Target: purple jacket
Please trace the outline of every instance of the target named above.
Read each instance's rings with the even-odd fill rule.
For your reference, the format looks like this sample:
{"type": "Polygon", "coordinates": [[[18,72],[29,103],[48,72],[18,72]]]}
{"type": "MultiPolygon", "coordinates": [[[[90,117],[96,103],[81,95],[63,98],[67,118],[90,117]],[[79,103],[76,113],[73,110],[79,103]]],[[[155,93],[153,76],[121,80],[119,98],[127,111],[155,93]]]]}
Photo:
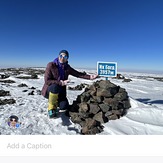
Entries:
{"type": "MultiPolygon", "coordinates": [[[[45,98],[48,87],[49,86],[52,84],[56,84],[61,85],[61,83],[59,79],[59,73],[58,66],[55,64],[57,63],[51,62],[50,61],[47,65],[45,72],[44,79],[45,82],[42,89],[42,94],[45,98]]],[[[66,65],[64,76],[65,74],[65,80],[67,80],[69,75],[71,75],[77,77],[77,78],[90,79],[90,75],[88,75],[85,73],[79,72],[71,67],[68,63],[67,66],[66,65]]]]}

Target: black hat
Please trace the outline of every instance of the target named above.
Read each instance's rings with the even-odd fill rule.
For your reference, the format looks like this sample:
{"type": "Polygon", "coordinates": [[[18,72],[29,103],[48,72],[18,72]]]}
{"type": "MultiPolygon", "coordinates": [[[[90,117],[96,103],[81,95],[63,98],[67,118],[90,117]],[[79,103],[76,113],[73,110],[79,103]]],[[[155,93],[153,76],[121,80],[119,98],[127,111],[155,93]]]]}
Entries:
{"type": "Polygon", "coordinates": [[[9,121],[16,120],[14,121],[18,122],[18,117],[14,115],[13,115],[9,117],[9,121]]]}
{"type": "Polygon", "coordinates": [[[59,54],[64,53],[66,54],[69,59],[69,54],[67,50],[61,50],[59,53],[59,54]]]}

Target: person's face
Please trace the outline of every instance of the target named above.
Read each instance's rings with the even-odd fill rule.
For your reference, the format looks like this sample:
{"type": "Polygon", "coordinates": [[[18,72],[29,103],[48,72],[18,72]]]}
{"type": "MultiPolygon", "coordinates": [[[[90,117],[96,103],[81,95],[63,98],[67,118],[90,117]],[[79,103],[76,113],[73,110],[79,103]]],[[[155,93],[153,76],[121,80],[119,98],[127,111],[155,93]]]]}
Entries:
{"type": "Polygon", "coordinates": [[[65,53],[61,53],[60,55],[59,53],[59,62],[61,63],[65,63],[68,59],[67,55],[65,53]]]}
{"type": "Polygon", "coordinates": [[[17,120],[14,119],[10,120],[10,125],[13,127],[15,127],[17,122],[15,121],[17,120]]]}

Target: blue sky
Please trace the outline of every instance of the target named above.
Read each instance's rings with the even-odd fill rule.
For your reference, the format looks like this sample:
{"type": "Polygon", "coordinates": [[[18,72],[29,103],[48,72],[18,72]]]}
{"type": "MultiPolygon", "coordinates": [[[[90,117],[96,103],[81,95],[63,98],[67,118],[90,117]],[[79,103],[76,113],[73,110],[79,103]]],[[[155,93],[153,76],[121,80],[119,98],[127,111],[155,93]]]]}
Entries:
{"type": "Polygon", "coordinates": [[[77,67],[96,68],[97,61],[112,62],[117,62],[119,69],[154,70],[163,70],[163,1],[161,0],[0,0],[0,67],[17,67],[40,66],[45,67],[47,63],[57,57],[60,50],[67,49],[70,54],[69,62],[71,66],[77,68],[77,67]]]}

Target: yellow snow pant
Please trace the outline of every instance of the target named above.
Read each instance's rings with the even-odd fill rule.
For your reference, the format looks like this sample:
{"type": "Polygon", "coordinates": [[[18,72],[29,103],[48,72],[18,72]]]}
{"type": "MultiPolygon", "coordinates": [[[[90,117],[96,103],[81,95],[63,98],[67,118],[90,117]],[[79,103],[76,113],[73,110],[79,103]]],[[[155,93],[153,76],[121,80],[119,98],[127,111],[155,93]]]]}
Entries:
{"type": "Polygon", "coordinates": [[[57,109],[58,105],[58,94],[55,94],[50,92],[49,94],[48,105],[48,111],[57,109]]]}

